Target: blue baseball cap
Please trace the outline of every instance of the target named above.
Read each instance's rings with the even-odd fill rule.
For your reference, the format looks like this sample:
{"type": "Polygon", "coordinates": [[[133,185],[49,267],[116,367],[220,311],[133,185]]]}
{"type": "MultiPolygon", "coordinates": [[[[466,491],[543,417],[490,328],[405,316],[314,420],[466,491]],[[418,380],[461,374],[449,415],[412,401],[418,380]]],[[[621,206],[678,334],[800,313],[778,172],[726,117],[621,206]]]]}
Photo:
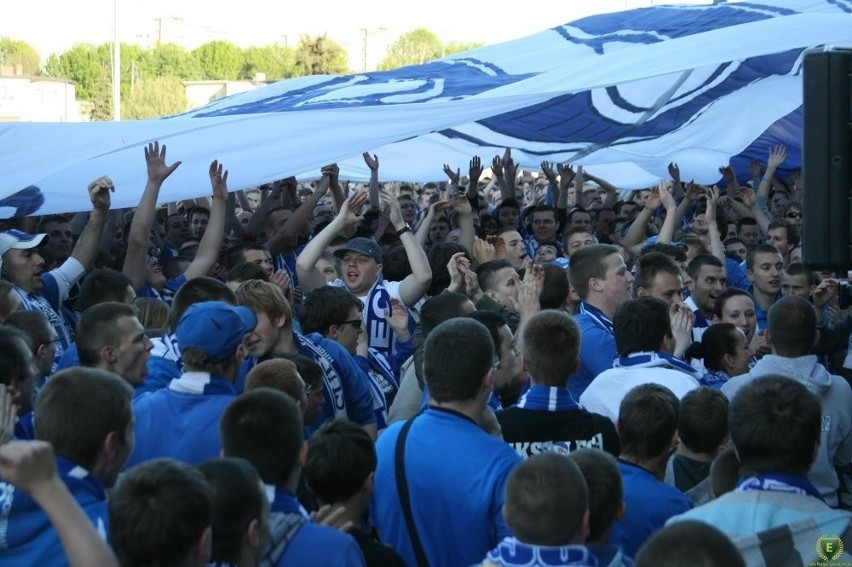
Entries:
{"type": "Polygon", "coordinates": [[[241,343],[245,334],[251,332],[257,324],[256,316],[249,308],[242,306],[233,306],[220,301],[209,301],[194,304],[189,307],[179,321],[175,330],[180,350],[193,348],[202,350],[213,362],[220,362],[232,355],[241,343]]]}
{"type": "Polygon", "coordinates": [[[346,252],[355,252],[373,258],[377,263],[381,264],[383,259],[382,249],[376,242],[371,239],[363,237],[356,237],[347,241],[346,244],[334,252],[335,256],[342,259],[346,252]]]}

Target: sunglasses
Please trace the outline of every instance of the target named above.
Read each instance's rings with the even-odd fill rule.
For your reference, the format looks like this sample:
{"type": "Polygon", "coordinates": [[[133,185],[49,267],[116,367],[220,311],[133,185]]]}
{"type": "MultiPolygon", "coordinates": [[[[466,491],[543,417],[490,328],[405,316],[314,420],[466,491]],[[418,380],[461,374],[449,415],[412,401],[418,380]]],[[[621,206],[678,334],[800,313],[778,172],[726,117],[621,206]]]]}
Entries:
{"type": "Polygon", "coordinates": [[[354,319],[345,321],[338,323],[338,326],[351,325],[357,328],[358,329],[362,329],[363,325],[363,320],[360,318],[356,319],[354,319]]]}
{"type": "Polygon", "coordinates": [[[787,212],[785,216],[790,219],[797,219],[802,218],[802,213],[800,212],[787,212]]]}

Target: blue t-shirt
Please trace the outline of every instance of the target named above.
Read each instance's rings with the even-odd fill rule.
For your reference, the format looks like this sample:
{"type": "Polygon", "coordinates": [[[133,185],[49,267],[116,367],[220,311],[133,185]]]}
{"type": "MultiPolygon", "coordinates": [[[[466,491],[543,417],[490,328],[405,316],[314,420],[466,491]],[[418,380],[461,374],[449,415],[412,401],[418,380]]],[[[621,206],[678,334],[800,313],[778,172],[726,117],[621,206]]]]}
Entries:
{"type": "Polygon", "coordinates": [[[606,370],[612,368],[613,362],[617,357],[617,350],[611,320],[600,310],[584,302],[581,305],[581,311],[575,318],[581,330],[580,366],[575,374],[569,378],[569,389],[574,400],[579,400],[581,395],[596,376],[606,370]]]}

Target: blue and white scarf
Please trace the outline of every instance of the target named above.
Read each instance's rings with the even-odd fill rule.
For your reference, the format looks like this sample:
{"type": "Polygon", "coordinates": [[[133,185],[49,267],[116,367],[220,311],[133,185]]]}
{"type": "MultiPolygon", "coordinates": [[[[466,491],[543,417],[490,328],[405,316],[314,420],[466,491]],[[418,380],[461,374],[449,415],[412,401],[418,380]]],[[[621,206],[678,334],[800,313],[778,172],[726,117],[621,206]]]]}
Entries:
{"type": "Polygon", "coordinates": [[[735,489],[737,491],[765,491],[782,492],[803,495],[808,495],[823,501],[822,496],[812,483],[805,476],[780,473],[764,473],[754,476],[740,479],[735,489]]]}
{"type": "Polygon", "coordinates": [[[204,372],[185,372],[180,378],[172,380],[168,385],[169,390],[180,393],[198,395],[227,394],[237,395],[233,384],[224,378],[204,372]]]}
{"type": "Polygon", "coordinates": [[[618,357],[613,363],[613,368],[620,367],[624,368],[637,367],[656,367],[667,368],[683,372],[691,376],[700,381],[701,375],[697,370],[687,363],[680,359],[668,353],[651,351],[653,352],[641,352],[633,353],[625,357],[618,357]]]}
{"type": "Polygon", "coordinates": [[[577,567],[597,567],[599,563],[596,557],[583,545],[569,545],[554,547],[548,547],[528,544],[521,542],[513,537],[507,537],[494,549],[488,552],[482,565],[487,566],[491,565],[509,567],[548,567],[552,566],[577,567]]]}
{"type": "Polygon", "coordinates": [[[29,292],[19,287],[14,287],[15,291],[21,299],[21,310],[38,311],[45,315],[48,321],[54,329],[57,334],[59,341],[56,345],[54,360],[51,370],[55,371],[58,369],[64,350],[68,348],[71,343],[71,335],[62,318],[45,297],[41,294],[37,294],[29,292]]]}
{"type": "Polygon", "coordinates": [[[589,315],[597,325],[603,328],[612,335],[614,335],[613,321],[601,310],[584,301],[580,301],[579,312],[589,315]]]}
{"type": "Polygon", "coordinates": [[[516,405],[518,408],[542,411],[567,411],[579,409],[579,404],[572,398],[569,388],[564,388],[542,385],[535,385],[530,388],[519,400],[516,405]]]}
{"type": "Polygon", "coordinates": [[[369,347],[376,350],[387,358],[391,356],[393,350],[394,334],[385,317],[386,312],[390,307],[390,295],[384,284],[384,279],[380,274],[369,292],[364,304],[363,315],[366,325],[366,330],[369,347]]]}
{"type": "Polygon", "coordinates": [[[703,386],[710,387],[718,390],[731,378],[726,372],[719,370],[718,371],[706,370],[705,374],[699,378],[699,383],[703,386]]]}
{"type": "Polygon", "coordinates": [[[324,406],[325,412],[324,418],[347,418],[346,406],[343,381],[334,363],[334,358],[326,350],[312,342],[309,338],[294,332],[293,339],[300,354],[308,357],[313,360],[322,368],[324,375],[324,385],[323,383],[325,402],[324,406]]]}
{"type": "Polygon", "coordinates": [[[183,365],[179,346],[177,338],[174,333],[165,333],[160,337],[156,338],[152,341],[153,345],[151,356],[157,356],[173,362],[177,365],[178,369],[182,370],[183,365]]]}

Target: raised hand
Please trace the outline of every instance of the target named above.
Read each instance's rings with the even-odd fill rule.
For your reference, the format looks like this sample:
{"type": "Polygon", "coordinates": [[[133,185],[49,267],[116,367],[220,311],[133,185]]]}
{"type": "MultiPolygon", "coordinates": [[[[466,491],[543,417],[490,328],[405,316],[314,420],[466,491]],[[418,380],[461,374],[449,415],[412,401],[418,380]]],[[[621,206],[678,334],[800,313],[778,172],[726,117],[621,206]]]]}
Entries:
{"type": "Polygon", "coordinates": [[[460,169],[457,168],[454,172],[449,164],[443,164],[443,171],[447,176],[449,180],[453,186],[458,187],[460,179],[460,169]]]}
{"type": "Polygon", "coordinates": [[[342,204],[338,216],[344,221],[344,225],[354,225],[358,223],[357,212],[368,200],[368,195],[366,191],[360,191],[345,200],[342,204]]]}
{"type": "Polygon", "coordinates": [[[691,201],[697,201],[701,196],[701,186],[691,181],[686,184],[685,197],[691,201]]]}
{"type": "Polygon", "coordinates": [[[286,271],[279,269],[270,275],[269,282],[277,287],[287,296],[289,296],[290,290],[291,279],[286,271]]]}
{"type": "Polygon", "coordinates": [[[381,199],[389,208],[389,214],[390,220],[396,231],[406,226],[405,222],[402,215],[401,208],[397,199],[387,188],[381,188],[381,199]]]}
{"type": "Polygon", "coordinates": [[[159,142],[154,142],[149,144],[144,148],[144,152],[147,166],[148,180],[157,183],[161,183],[167,178],[183,163],[179,160],[170,166],[166,166],[166,145],[159,146],[159,142]]]}
{"type": "Polygon", "coordinates": [[[543,173],[548,180],[551,185],[557,185],[557,176],[554,170],[554,164],[546,161],[542,161],[540,165],[543,173]]]}
{"type": "Polygon", "coordinates": [[[707,190],[706,208],[705,217],[708,223],[714,222],[716,215],[717,205],[719,198],[719,188],[715,186],[712,187],[707,190]]]}
{"type": "Polygon", "coordinates": [[[738,195],[741,200],[742,200],[743,204],[750,208],[754,207],[756,203],[756,195],[754,189],[748,187],[744,187],[739,190],[738,195]]]}
{"type": "Polygon", "coordinates": [[[562,164],[557,164],[557,168],[560,178],[560,190],[566,188],[572,184],[576,176],[576,173],[570,164],[566,163],[562,164]]]}
{"type": "Polygon", "coordinates": [[[370,170],[374,172],[378,170],[379,166],[379,162],[378,158],[376,154],[370,155],[369,152],[365,152],[361,155],[363,155],[364,160],[370,170]]]}
{"type": "Polygon", "coordinates": [[[767,165],[767,169],[775,169],[778,167],[786,160],[787,152],[786,146],[782,145],[772,147],[769,151],[767,165]]]}
{"type": "Polygon", "coordinates": [[[338,164],[334,163],[321,167],[321,175],[328,176],[332,184],[337,183],[339,176],[339,169],[338,164]]]}
{"type": "Polygon", "coordinates": [[[215,160],[210,164],[209,173],[213,194],[213,198],[225,201],[228,197],[228,190],[227,185],[228,171],[223,169],[223,165],[216,160],[215,160]]]}
{"type": "Polygon", "coordinates": [[[650,193],[648,198],[645,203],[644,208],[652,212],[656,211],[659,207],[661,203],[660,192],[658,187],[650,188],[650,193]]]}
{"type": "Polygon", "coordinates": [[[398,339],[402,335],[409,337],[408,323],[409,321],[409,312],[405,305],[398,299],[392,298],[389,301],[390,305],[385,311],[385,319],[390,327],[393,329],[398,339]]]}
{"type": "Polygon", "coordinates": [[[495,156],[492,160],[492,171],[494,175],[497,179],[503,179],[503,167],[502,162],[500,156],[495,156]]]}
{"type": "Polygon", "coordinates": [[[474,243],[473,255],[476,261],[479,265],[491,260],[496,259],[496,252],[494,244],[490,241],[481,239],[476,236],[474,243]]]}
{"type": "Polygon", "coordinates": [[[672,183],[665,180],[661,180],[657,188],[660,202],[667,212],[675,210],[677,208],[677,204],[672,193],[672,183]]]}
{"type": "Polygon", "coordinates": [[[95,210],[104,212],[109,210],[111,203],[111,192],[114,192],[114,184],[107,176],[103,176],[88,184],[88,191],[90,200],[95,210]]]}
{"type": "Polygon", "coordinates": [[[478,183],[483,171],[481,160],[480,156],[475,156],[470,160],[469,167],[469,174],[468,172],[469,181],[468,186],[470,191],[476,192],[478,189],[478,183]]]}
{"type": "Polygon", "coordinates": [[[752,179],[756,179],[760,177],[762,173],[762,165],[758,160],[754,159],[749,162],[749,174],[752,179]]]}
{"type": "Polygon", "coordinates": [[[681,180],[679,166],[673,162],[668,163],[668,171],[673,181],[678,182],[681,180]]]}

